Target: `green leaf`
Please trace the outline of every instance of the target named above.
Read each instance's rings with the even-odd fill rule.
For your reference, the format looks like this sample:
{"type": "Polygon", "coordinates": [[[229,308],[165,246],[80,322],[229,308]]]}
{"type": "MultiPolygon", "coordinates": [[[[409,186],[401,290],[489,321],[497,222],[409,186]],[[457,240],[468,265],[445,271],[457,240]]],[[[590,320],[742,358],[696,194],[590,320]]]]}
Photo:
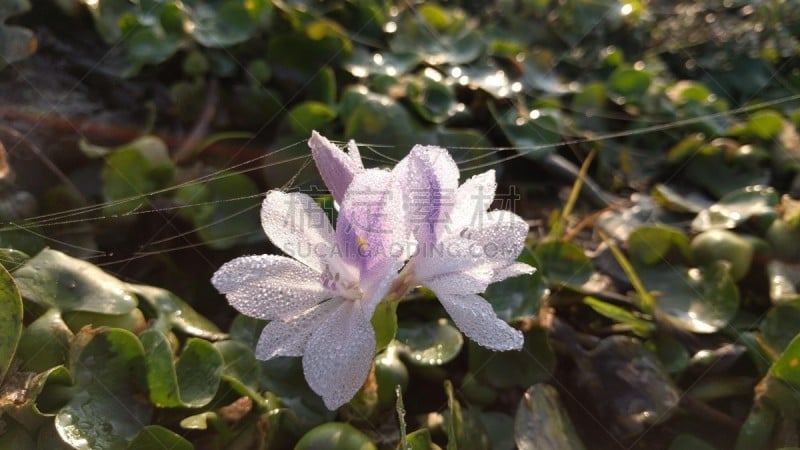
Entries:
{"type": "Polygon", "coordinates": [[[251,347],[238,341],[230,340],[226,340],[214,343],[214,346],[221,355],[223,359],[223,365],[221,374],[221,378],[231,384],[240,394],[245,395],[257,401],[261,401],[261,397],[258,393],[259,389],[260,367],[251,347]]]}
{"type": "Polygon", "coordinates": [[[385,155],[390,158],[399,159],[406,155],[412,146],[416,143],[414,137],[417,133],[418,126],[413,120],[407,110],[390,97],[372,93],[364,95],[352,94],[342,98],[342,104],[340,108],[345,126],[344,135],[348,136],[358,142],[367,142],[371,144],[380,144],[388,146],[388,148],[378,148],[380,161],[387,163],[381,156],[385,155]],[[345,105],[345,101],[349,98],[353,105],[345,105]],[[345,109],[350,109],[349,114],[345,114],[345,109]]]}
{"type": "Polygon", "coordinates": [[[102,172],[103,180],[103,194],[107,202],[103,208],[103,213],[108,216],[127,215],[140,208],[149,206],[149,196],[153,193],[168,186],[174,175],[175,167],[170,158],[165,144],[160,139],[153,136],[145,136],[112,151],[105,159],[105,165],[102,172]]]}
{"type": "Polygon", "coordinates": [[[718,262],[702,268],[688,268],[684,266],[671,266],[663,265],[640,267],[638,273],[645,287],[654,295],[658,309],[674,322],[677,326],[696,333],[713,333],[726,326],[738,311],[739,305],[739,294],[737,286],[731,277],[726,263],[718,262]]]}
{"type": "Polygon", "coordinates": [[[40,316],[26,327],[21,336],[17,352],[17,356],[22,362],[21,370],[40,373],[52,368],[66,363],[69,349],[69,343],[73,335],[62,319],[60,313],[57,309],[50,309],[40,316]]]}
{"type": "Polygon", "coordinates": [[[12,272],[23,265],[30,257],[29,255],[21,251],[10,248],[0,248],[0,263],[8,272],[12,272]]]}
{"type": "Polygon", "coordinates": [[[475,60],[484,50],[483,40],[462,10],[446,10],[434,5],[425,5],[424,11],[439,11],[428,15],[412,13],[407,14],[399,21],[397,30],[389,44],[392,51],[399,53],[414,53],[418,55],[427,63],[433,66],[445,64],[462,64],[475,60]],[[436,31],[437,26],[446,28],[446,33],[440,33],[436,31]]]}
{"type": "Polygon", "coordinates": [[[110,275],[91,263],[74,258],[55,250],[45,249],[29,260],[26,264],[15,271],[14,277],[24,298],[47,309],[54,307],[61,311],[84,311],[115,315],[127,314],[137,307],[137,300],[128,288],[127,284],[110,275]]]}
{"type": "Polygon", "coordinates": [[[628,252],[634,262],[642,263],[648,265],[656,264],[665,260],[672,249],[676,249],[685,260],[691,258],[688,237],[678,229],[664,225],[645,225],[637,228],[630,235],[627,242],[628,248],[628,252]]]}
{"type": "Polygon", "coordinates": [[[144,351],[138,339],[130,332],[118,329],[107,329],[95,335],[86,332],[78,337],[79,342],[87,338],[87,343],[75,347],[71,370],[76,383],[74,395],[64,407],[59,410],[55,418],[56,429],[63,440],[78,450],[113,450],[125,447],[140,431],[145,423],[149,423],[152,415],[152,405],[143,400],[136,387],[143,384],[144,351]]]}
{"type": "Polygon", "coordinates": [[[318,449],[337,450],[377,450],[377,448],[366,435],[351,425],[345,423],[331,422],[316,427],[305,434],[295,446],[295,450],[314,450],[318,449]]]}
{"type": "Polygon", "coordinates": [[[637,70],[630,68],[618,68],[610,76],[608,82],[608,87],[614,101],[621,104],[629,101],[640,102],[647,91],[652,81],[649,73],[643,70],[637,70]]]}
{"type": "Polygon", "coordinates": [[[581,286],[589,280],[593,272],[593,267],[591,261],[585,254],[582,248],[570,242],[551,240],[538,244],[534,249],[534,254],[540,265],[539,267],[545,279],[550,285],[559,284],[574,286],[581,286]]]}
{"type": "Polygon", "coordinates": [[[173,328],[189,335],[211,340],[219,340],[227,337],[215,324],[201,315],[188,304],[169,291],[156,287],[144,285],[126,283],[126,288],[137,296],[143,301],[140,305],[142,309],[147,311],[149,316],[155,317],[155,323],[150,326],[165,334],[173,328]]]}
{"type": "Polygon", "coordinates": [[[796,300],[790,302],[778,304],[769,309],[759,327],[765,342],[776,354],[784,351],[793,339],[800,334],[800,300],[796,300]]]}
{"type": "MultiPolygon", "coordinates": [[[[521,275],[491,284],[483,295],[500,318],[508,322],[517,319],[533,318],[539,314],[540,302],[546,287],[543,281],[542,271],[538,270],[530,275],[521,275]]],[[[526,248],[518,260],[536,267],[540,266],[534,257],[532,251],[526,248]]]]}
{"type": "Polygon", "coordinates": [[[428,450],[439,449],[439,446],[433,443],[429,429],[423,428],[408,434],[406,438],[408,445],[399,449],[400,450],[428,450]]]}
{"type": "Polygon", "coordinates": [[[254,34],[256,27],[244,3],[232,1],[214,2],[205,2],[189,1],[190,8],[186,17],[191,25],[189,30],[196,41],[206,47],[219,48],[229,47],[247,40],[254,34]]]}
{"type": "Polygon", "coordinates": [[[390,343],[394,339],[398,329],[396,310],[398,305],[398,301],[382,301],[377,306],[370,321],[375,332],[376,342],[376,353],[383,351],[390,343]]]}
{"type": "Polygon", "coordinates": [[[783,119],[779,112],[771,110],[761,110],[751,115],[746,124],[746,132],[749,134],[764,140],[771,140],[779,134],[783,128],[783,119]]]}
{"type": "Polygon", "coordinates": [[[258,216],[258,208],[261,204],[258,187],[247,176],[237,173],[229,173],[211,180],[203,184],[187,185],[176,190],[176,199],[184,205],[180,212],[182,216],[191,221],[198,235],[209,248],[216,249],[226,249],[238,244],[257,242],[263,240],[263,233],[258,216]]]}
{"type": "Polygon", "coordinates": [[[13,359],[22,333],[22,316],[23,310],[20,292],[10,274],[4,267],[0,267],[0,383],[2,382],[13,359]]]}
{"type": "Polygon", "coordinates": [[[525,393],[519,404],[515,418],[514,433],[516,444],[520,450],[581,450],[585,448],[559,398],[557,391],[551,386],[544,384],[537,384],[530,387],[525,393]]]}
{"type": "Polygon", "coordinates": [[[452,87],[426,76],[410,80],[406,85],[406,95],[414,111],[421,117],[427,121],[434,123],[442,123],[459,112],[458,103],[453,92],[452,87]]]}
{"type": "Polygon", "coordinates": [[[354,76],[358,78],[363,78],[377,75],[400,76],[405,74],[415,67],[420,63],[420,57],[415,53],[399,53],[395,52],[373,53],[368,52],[364,47],[356,47],[350,57],[343,64],[344,68],[354,76]]]}
{"type": "Polygon", "coordinates": [[[469,372],[475,379],[495,388],[504,389],[515,387],[523,388],[545,380],[551,376],[555,366],[555,355],[550,345],[546,329],[536,326],[524,332],[524,341],[523,348],[518,351],[495,352],[482,347],[473,342],[469,342],[468,351],[469,372]]]}
{"type": "Polygon", "coordinates": [[[617,322],[629,326],[633,333],[641,337],[648,337],[655,329],[655,324],[647,320],[635,316],[632,312],[620,307],[600,300],[592,297],[585,297],[582,301],[596,312],[601,315],[617,322]]]}
{"type": "Polygon", "coordinates": [[[305,137],[310,135],[312,130],[318,130],[334,120],[337,116],[337,111],[328,104],[315,101],[307,101],[294,106],[289,112],[286,119],[293,133],[299,136],[305,137]]]}
{"type": "Polygon", "coordinates": [[[780,196],[774,188],[767,186],[758,185],[746,187],[732,191],[723,196],[717,203],[701,211],[692,222],[692,229],[696,231],[703,231],[714,228],[732,229],[746,222],[751,221],[764,231],[779,216],[776,208],[780,202],[780,196]]]}
{"type": "Polygon", "coordinates": [[[538,160],[554,152],[558,144],[562,141],[561,130],[561,117],[558,112],[550,109],[534,109],[530,111],[520,111],[512,108],[501,112],[490,106],[490,111],[505,135],[519,153],[529,159],[538,160]]]}
{"type": "Polygon", "coordinates": [[[800,300],[800,292],[797,291],[800,284],[800,267],[783,263],[779,261],[770,261],[767,266],[767,274],[769,281],[770,300],[774,305],[800,300]]]}
{"type": "Polygon", "coordinates": [[[147,355],[146,366],[150,400],[159,407],[185,407],[196,408],[204,406],[212,400],[218,388],[224,361],[219,351],[209,342],[194,338],[189,339],[177,361],[173,361],[172,349],[168,340],[161,332],[154,330],[147,330],[140,335],[140,339],[147,355]]]}
{"type": "Polygon", "coordinates": [[[127,448],[130,450],[150,450],[163,448],[173,450],[193,450],[194,446],[186,439],[170,430],[159,425],[146,425],[131,442],[127,448]]]}
{"type": "Polygon", "coordinates": [[[438,366],[447,363],[457,356],[463,346],[463,338],[460,332],[445,319],[441,319],[436,322],[416,323],[401,323],[397,331],[398,350],[408,357],[409,361],[416,365],[425,365],[438,366]]]}
{"type": "Polygon", "coordinates": [[[770,374],[777,379],[789,384],[795,391],[800,388],[800,335],[797,335],[788,345],[783,351],[778,359],[773,365],[770,370],[770,374]]]}

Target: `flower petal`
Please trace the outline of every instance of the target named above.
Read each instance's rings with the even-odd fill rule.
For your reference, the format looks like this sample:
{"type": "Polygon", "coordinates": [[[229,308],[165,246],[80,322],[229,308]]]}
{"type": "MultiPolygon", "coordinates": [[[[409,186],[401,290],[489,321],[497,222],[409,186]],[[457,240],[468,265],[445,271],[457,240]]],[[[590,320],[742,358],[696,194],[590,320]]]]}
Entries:
{"type": "Polygon", "coordinates": [[[498,282],[510,278],[522,275],[527,275],[535,272],[537,269],[525,263],[515,262],[505,266],[495,268],[490,283],[498,282]]]}
{"type": "Polygon", "coordinates": [[[318,326],[308,343],[303,359],[304,374],[311,388],[322,397],[327,408],[333,410],[347,403],[359,390],[367,378],[374,356],[376,341],[369,317],[365,315],[358,302],[344,301],[338,308],[330,313],[324,321],[319,321],[318,326]]]}
{"type": "Polygon", "coordinates": [[[450,221],[440,226],[441,229],[440,234],[460,233],[462,229],[469,227],[479,221],[480,217],[484,216],[494,199],[496,191],[497,184],[494,170],[493,169],[471,177],[467,180],[458,188],[456,192],[454,205],[450,215],[450,221]]]}
{"type": "Polygon", "coordinates": [[[363,289],[374,284],[400,269],[407,253],[409,234],[405,225],[401,193],[391,172],[377,169],[369,169],[356,176],[350,186],[340,209],[337,221],[336,238],[344,260],[358,269],[360,276],[359,280],[363,289]]]}
{"type": "Polygon", "coordinates": [[[528,235],[529,225],[519,216],[509,211],[497,210],[488,213],[478,218],[467,228],[460,233],[461,236],[474,242],[475,247],[480,249],[486,260],[495,263],[499,263],[503,266],[515,261],[524,248],[525,241],[528,235]]]}
{"type": "Polygon", "coordinates": [[[458,328],[468,337],[481,346],[491,349],[501,351],[522,349],[524,338],[521,332],[499,319],[489,303],[479,295],[441,295],[436,295],[458,328]]]}
{"type": "Polygon", "coordinates": [[[289,255],[321,273],[330,258],[332,245],[335,241],[335,235],[325,211],[309,196],[301,193],[287,193],[277,190],[273,190],[268,192],[262,205],[261,214],[262,225],[266,234],[273,244],[289,255]]]}
{"type": "Polygon", "coordinates": [[[216,271],[212,278],[212,283],[221,293],[225,294],[230,304],[241,313],[249,316],[268,320],[281,319],[299,314],[331,296],[329,292],[322,287],[320,280],[320,274],[298,262],[282,256],[272,255],[257,255],[237,258],[226,263],[216,271]]]}
{"type": "Polygon", "coordinates": [[[346,190],[357,172],[363,171],[363,165],[357,149],[354,144],[348,144],[349,154],[345,153],[326,138],[313,131],[308,143],[318,170],[323,180],[337,203],[341,204],[346,190]]]}
{"type": "Polygon", "coordinates": [[[309,340],[314,331],[318,328],[320,323],[325,320],[327,315],[342,302],[334,300],[323,303],[299,315],[283,320],[276,320],[267,324],[261,334],[256,347],[256,357],[261,360],[267,360],[279,356],[302,356],[305,352],[309,340]]]}
{"type": "Polygon", "coordinates": [[[494,271],[487,265],[482,265],[465,270],[453,272],[446,274],[436,276],[428,279],[421,283],[439,295],[458,294],[476,294],[483,293],[491,282],[494,271]]]}
{"type": "Polygon", "coordinates": [[[405,158],[398,163],[393,172],[400,181],[404,192],[404,200],[407,220],[415,237],[420,244],[433,243],[437,241],[437,228],[450,221],[450,214],[455,202],[456,191],[458,187],[459,169],[447,150],[438,147],[416,145],[405,158]]]}

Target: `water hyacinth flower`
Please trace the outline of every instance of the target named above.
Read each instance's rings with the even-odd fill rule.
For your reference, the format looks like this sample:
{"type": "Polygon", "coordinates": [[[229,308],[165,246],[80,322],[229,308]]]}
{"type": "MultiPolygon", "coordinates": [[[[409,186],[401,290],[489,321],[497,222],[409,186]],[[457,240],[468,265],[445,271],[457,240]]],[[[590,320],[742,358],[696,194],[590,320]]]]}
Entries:
{"type": "Polygon", "coordinates": [[[459,186],[459,169],[446,149],[430,146],[415,146],[406,158],[400,161],[394,169],[395,176],[403,180],[403,205],[411,231],[416,239],[416,251],[405,266],[393,288],[401,292],[410,287],[421,285],[433,291],[458,328],[477,344],[495,350],[507,350],[520,349],[524,343],[522,333],[498,318],[490,304],[477,294],[483,293],[490,284],[515,276],[532,273],[535,268],[515,260],[523,250],[529,227],[522,218],[509,211],[488,211],[496,192],[495,171],[491,170],[472,177],[459,186]]]}
{"type": "MultiPolygon", "coordinates": [[[[515,261],[523,249],[529,226],[522,218],[508,211],[488,211],[496,192],[495,171],[491,170],[475,176],[458,186],[459,170],[449,153],[444,148],[417,145],[391,170],[400,191],[388,201],[393,202],[392,211],[404,211],[405,218],[395,214],[396,222],[405,222],[415,241],[414,253],[394,284],[391,293],[394,298],[401,297],[408,289],[421,285],[433,290],[458,328],[479,345],[496,350],[520,349],[523,343],[522,334],[497,317],[489,303],[477,294],[484,292],[488,285],[514,276],[533,273],[534,267],[515,261]]],[[[357,149],[351,140],[347,154],[313,131],[309,141],[318,168],[334,198],[342,188],[346,189],[351,178],[364,169],[357,149]]]]}
{"type": "Polygon", "coordinates": [[[212,283],[238,311],[246,315],[270,321],[263,330],[256,347],[256,356],[263,360],[279,356],[302,356],[304,374],[311,388],[322,397],[326,407],[333,410],[350,400],[367,378],[374,356],[376,341],[370,321],[376,306],[389,291],[403,260],[386,252],[370,251],[371,247],[381,247],[400,240],[407,234],[404,228],[382,222],[389,216],[385,210],[389,203],[382,197],[389,191],[390,175],[388,171],[371,169],[350,180],[351,187],[343,197],[335,232],[322,208],[310,196],[300,193],[268,192],[262,206],[261,221],[266,234],[275,245],[292,258],[275,255],[243,256],[225,264],[212,276],[212,283]]]}

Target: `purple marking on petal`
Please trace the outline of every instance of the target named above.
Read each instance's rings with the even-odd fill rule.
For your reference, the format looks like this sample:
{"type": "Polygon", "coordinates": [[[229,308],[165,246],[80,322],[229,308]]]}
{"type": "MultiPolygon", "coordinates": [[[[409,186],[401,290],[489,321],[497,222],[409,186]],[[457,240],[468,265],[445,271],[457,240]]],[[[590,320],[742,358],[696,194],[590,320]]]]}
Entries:
{"type": "Polygon", "coordinates": [[[328,139],[313,131],[308,143],[318,170],[324,182],[330,191],[335,201],[340,204],[343,200],[347,189],[355,175],[364,170],[359,154],[351,149],[349,155],[334,145],[328,139]]]}

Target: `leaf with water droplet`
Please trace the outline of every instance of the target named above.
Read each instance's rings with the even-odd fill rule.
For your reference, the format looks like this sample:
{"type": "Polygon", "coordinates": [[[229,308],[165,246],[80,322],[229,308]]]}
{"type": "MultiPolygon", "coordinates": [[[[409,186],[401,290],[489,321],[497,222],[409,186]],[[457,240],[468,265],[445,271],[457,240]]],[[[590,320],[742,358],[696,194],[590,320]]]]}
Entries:
{"type": "Polygon", "coordinates": [[[81,332],[76,338],[71,357],[73,362],[72,373],[76,384],[73,396],[65,406],[58,411],[55,418],[55,427],[64,441],[78,450],[113,450],[126,447],[146,423],[150,422],[153,406],[144,400],[139,388],[144,385],[143,373],[144,349],[134,334],[120,329],[107,329],[96,334],[92,331],[81,332]]]}
{"type": "Polygon", "coordinates": [[[463,338],[460,332],[445,319],[441,319],[435,322],[417,323],[401,323],[397,330],[398,351],[407,357],[409,362],[415,365],[436,366],[447,363],[457,356],[463,346],[463,338]]]}
{"type": "Polygon", "coordinates": [[[0,266],[0,382],[2,382],[15,354],[22,331],[22,320],[23,308],[20,293],[9,272],[4,268],[0,266]]]}
{"type": "Polygon", "coordinates": [[[88,262],[74,258],[55,250],[45,249],[29,260],[14,273],[14,277],[24,298],[46,309],[53,307],[61,311],[83,311],[116,315],[127,314],[137,307],[136,297],[129,290],[127,284],[105,272],[98,267],[88,262]]]}

